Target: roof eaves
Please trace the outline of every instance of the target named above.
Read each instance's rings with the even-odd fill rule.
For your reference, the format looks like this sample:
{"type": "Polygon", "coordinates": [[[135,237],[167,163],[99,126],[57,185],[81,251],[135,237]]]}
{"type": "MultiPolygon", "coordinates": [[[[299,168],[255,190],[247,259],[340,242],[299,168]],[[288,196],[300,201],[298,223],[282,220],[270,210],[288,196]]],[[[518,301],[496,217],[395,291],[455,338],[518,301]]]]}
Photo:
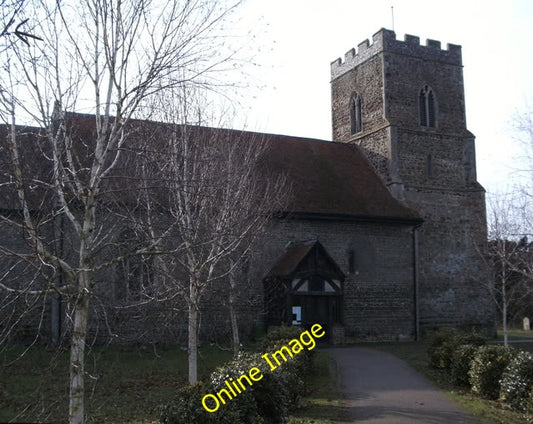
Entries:
{"type": "Polygon", "coordinates": [[[367,215],[334,214],[328,213],[293,212],[288,211],[276,213],[275,217],[279,219],[310,220],[341,221],[386,223],[390,224],[409,225],[413,225],[417,226],[423,223],[424,219],[413,213],[413,216],[389,216],[367,215]]]}

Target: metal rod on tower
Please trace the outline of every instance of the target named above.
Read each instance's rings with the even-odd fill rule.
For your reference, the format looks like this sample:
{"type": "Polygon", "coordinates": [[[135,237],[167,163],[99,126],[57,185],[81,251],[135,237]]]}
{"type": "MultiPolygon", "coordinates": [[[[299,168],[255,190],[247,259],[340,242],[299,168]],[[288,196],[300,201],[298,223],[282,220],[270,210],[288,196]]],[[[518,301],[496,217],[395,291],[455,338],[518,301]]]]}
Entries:
{"type": "Polygon", "coordinates": [[[392,31],[394,32],[395,30],[394,25],[395,27],[394,22],[394,10],[393,6],[391,6],[391,10],[392,24],[392,31]]]}

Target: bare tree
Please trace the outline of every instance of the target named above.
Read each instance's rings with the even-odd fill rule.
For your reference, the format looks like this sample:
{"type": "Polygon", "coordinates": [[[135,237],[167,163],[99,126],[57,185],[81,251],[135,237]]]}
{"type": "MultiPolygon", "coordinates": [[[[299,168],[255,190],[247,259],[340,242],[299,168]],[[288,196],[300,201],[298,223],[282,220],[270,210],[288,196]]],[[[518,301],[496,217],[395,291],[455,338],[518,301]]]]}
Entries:
{"type": "Polygon", "coordinates": [[[228,257],[228,288],[229,286],[228,295],[228,303],[232,336],[232,344],[234,356],[237,356],[240,350],[240,335],[237,310],[238,302],[238,296],[239,288],[242,288],[242,279],[246,279],[246,275],[239,275],[239,266],[247,261],[246,253],[248,249],[242,249],[236,260],[234,256],[228,257]]]}
{"type": "MultiPolygon", "coordinates": [[[[524,110],[520,113],[516,113],[513,120],[513,127],[516,133],[516,139],[521,143],[527,159],[530,164],[533,157],[533,112],[527,105],[524,110]]],[[[533,170],[530,166],[525,169],[529,173],[533,170]]]]}
{"type": "MultiPolygon", "coordinates": [[[[20,212],[20,219],[6,214],[1,216],[2,223],[18,229],[24,236],[29,249],[19,251],[3,250],[21,263],[28,263],[37,276],[29,286],[10,286],[11,278],[3,274],[0,284],[4,292],[31,295],[58,293],[68,301],[71,316],[69,422],[79,424],[85,421],[84,394],[85,354],[90,302],[102,281],[94,275],[118,258],[103,258],[99,253],[107,241],[105,205],[107,180],[117,168],[131,138],[129,122],[132,118],[141,116],[143,102],[164,90],[179,85],[218,86],[212,76],[232,59],[233,52],[221,47],[224,21],[238,4],[205,0],[152,2],[145,0],[128,1],[94,0],[73,4],[45,0],[31,3],[32,13],[36,18],[35,30],[43,40],[39,45],[14,44],[1,37],[0,116],[8,131],[1,145],[9,159],[9,169],[2,181],[2,189],[9,190],[20,212]],[[72,247],[68,254],[60,255],[50,242],[49,226],[60,216],[63,220],[62,234],[67,234],[72,247]],[[90,129],[84,128],[66,111],[83,109],[94,113],[90,129]],[[19,122],[31,122],[41,128],[38,137],[29,139],[19,122]],[[42,175],[35,175],[34,165],[47,169],[42,175]],[[35,287],[36,281],[43,281],[41,287],[35,287]],[[61,283],[56,283],[60,273],[61,283]]],[[[153,240],[137,254],[148,252],[159,240],[153,240]]]]}
{"type": "MultiPolygon", "coordinates": [[[[151,171],[153,180],[161,182],[165,190],[164,198],[169,216],[161,219],[170,219],[173,230],[163,237],[153,230],[149,236],[153,239],[160,239],[158,260],[160,273],[166,278],[159,281],[166,286],[160,293],[186,300],[188,311],[188,339],[189,383],[197,383],[197,353],[201,306],[210,288],[216,285],[225,300],[229,300],[232,329],[235,343],[239,344],[235,294],[238,288],[235,269],[244,257],[272,214],[280,210],[289,190],[283,175],[272,176],[261,170],[261,162],[269,147],[268,142],[260,135],[234,130],[217,129],[187,124],[169,123],[170,133],[164,146],[159,146],[155,161],[157,167],[151,171]]],[[[167,122],[180,116],[184,122],[190,122],[189,116],[200,117],[195,123],[201,122],[202,103],[191,104],[174,99],[167,99],[160,109],[165,111],[161,116],[167,122]]],[[[143,228],[165,228],[164,224],[155,226],[153,218],[149,223],[142,223],[143,228]]],[[[190,99],[196,97],[188,94],[180,97],[190,99]]]]}
{"type": "Polygon", "coordinates": [[[517,184],[508,189],[508,193],[491,193],[487,200],[488,206],[487,220],[488,224],[488,250],[479,253],[484,257],[487,273],[486,285],[492,296],[500,313],[504,336],[504,342],[507,346],[508,336],[509,319],[523,311],[523,305],[531,296],[533,292],[533,257],[528,240],[533,236],[532,208],[533,192],[532,186],[533,140],[533,116],[527,107],[524,112],[515,115],[512,124],[518,141],[521,146],[522,155],[516,159],[516,171],[520,177],[517,184]]]}
{"type": "Polygon", "coordinates": [[[0,38],[13,38],[16,40],[10,40],[10,43],[17,40],[26,44],[29,45],[30,40],[36,40],[43,41],[40,37],[32,33],[31,27],[27,30],[29,18],[25,18],[25,7],[27,3],[25,0],[1,0],[0,5],[0,38]]]}
{"type": "Polygon", "coordinates": [[[528,218],[528,198],[521,192],[517,191],[512,195],[504,195],[492,196],[489,201],[488,216],[488,250],[485,257],[488,274],[487,287],[491,294],[500,313],[504,337],[504,345],[508,344],[509,317],[521,311],[521,305],[524,300],[530,297],[533,292],[533,257],[528,240],[527,228],[528,218]]]}
{"type": "MultiPolygon", "coordinates": [[[[523,208],[524,198],[533,199],[533,110],[526,104],[524,108],[520,111],[515,112],[510,121],[513,138],[519,149],[519,153],[514,159],[514,171],[517,177],[512,191],[521,194],[518,198],[522,201],[516,208],[523,208]]],[[[531,217],[523,215],[522,218],[524,219],[523,226],[526,231],[533,232],[531,217]]]]}

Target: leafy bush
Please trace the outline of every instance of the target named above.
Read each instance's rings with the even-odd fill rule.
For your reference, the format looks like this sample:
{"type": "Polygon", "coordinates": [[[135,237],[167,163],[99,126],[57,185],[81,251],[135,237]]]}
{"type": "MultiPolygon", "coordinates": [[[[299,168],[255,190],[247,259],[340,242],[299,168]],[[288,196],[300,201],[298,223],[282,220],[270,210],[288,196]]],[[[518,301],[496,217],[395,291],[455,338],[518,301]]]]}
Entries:
{"type": "Polygon", "coordinates": [[[202,398],[207,393],[213,393],[212,389],[208,386],[202,383],[185,386],[179,390],[175,399],[170,403],[161,408],[160,415],[160,422],[163,424],[213,424],[217,423],[240,424],[247,424],[247,421],[242,420],[236,404],[229,402],[215,413],[210,413],[202,407],[202,398]]]}
{"type": "Polygon", "coordinates": [[[515,353],[512,359],[504,371],[501,380],[500,399],[504,401],[514,409],[522,412],[526,411],[533,381],[533,356],[530,352],[520,351],[515,353]]]}
{"type": "Polygon", "coordinates": [[[458,340],[462,346],[463,345],[470,344],[478,347],[486,344],[488,339],[486,337],[479,334],[470,332],[471,333],[460,333],[459,336],[458,340]]]}
{"type": "Polygon", "coordinates": [[[511,349],[503,346],[489,345],[485,346],[480,346],[474,356],[469,373],[471,387],[473,392],[485,397],[492,399],[497,399],[500,392],[500,380],[504,371],[511,359],[512,353],[511,349]]]}
{"type": "Polygon", "coordinates": [[[274,345],[278,345],[280,341],[284,343],[296,338],[299,338],[304,329],[300,327],[294,326],[282,325],[282,326],[270,328],[268,332],[264,338],[261,344],[262,351],[274,345]]]}
{"type": "MultiPolygon", "coordinates": [[[[298,406],[299,402],[303,395],[307,393],[306,377],[310,375],[313,365],[314,352],[308,350],[304,347],[302,351],[298,353],[294,353],[292,359],[290,356],[287,361],[282,363],[272,372],[280,381],[286,390],[288,408],[292,409],[298,406]]],[[[271,345],[265,349],[265,353],[269,353],[269,357],[283,346],[287,346],[289,350],[288,341],[281,340],[276,343],[271,345]]]]}
{"type": "MultiPolygon", "coordinates": [[[[172,402],[161,409],[160,420],[162,424],[213,424],[217,423],[240,424],[261,424],[265,422],[261,416],[261,412],[265,408],[264,404],[270,400],[274,403],[277,409],[273,411],[267,411],[270,415],[274,414],[281,408],[278,403],[285,405],[285,400],[278,397],[273,401],[264,391],[269,391],[268,384],[270,379],[264,378],[256,382],[252,381],[252,386],[246,387],[248,383],[243,380],[246,388],[224,404],[220,402],[218,410],[209,413],[202,405],[202,398],[209,393],[214,395],[222,389],[228,389],[225,383],[226,379],[231,384],[230,377],[234,381],[243,374],[248,375],[251,368],[256,367],[260,368],[263,374],[267,371],[268,367],[261,366],[264,361],[256,354],[242,354],[216,370],[211,374],[209,383],[187,386],[179,390],[177,396],[172,402]],[[266,396],[266,400],[262,399],[260,405],[255,400],[261,396],[266,396]]],[[[278,422],[282,423],[284,419],[283,415],[278,422]]],[[[277,420],[279,415],[274,415],[277,420]]],[[[269,423],[274,421],[265,421],[269,423]]]]}
{"type": "Polygon", "coordinates": [[[470,385],[468,372],[469,373],[471,367],[471,363],[478,348],[477,346],[470,344],[459,345],[453,352],[450,367],[450,377],[453,384],[461,386],[468,386],[470,385]]]}
{"type": "Polygon", "coordinates": [[[477,346],[485,345],[487,339],[475,333],[463,333],[453,329],[441,329],[429,335],[427,351],[428,352],[429,362],[432,367],[450,371],[452,364],[452,359],[454,352],[458,346],[469,344],[477,346]]]}
{"type": "Polygon", "coordinates": [[[428,344],[427,351],[430,365],[435,368],[444,369],[449,369],[450,364],[453,351],[456,345],[455,340],[457,336],[457,332],[452,329],[441,329],[429,335],[427,343],[428,344]]]}
{"type": "Polygon", "coordinates": [[[264,420],[265,424],[282,424],[287,421],[290,401],[289,398],[288,387],[283,380],[284,374],[277,375],[273,372],[265,373],[263,378],[259,383],[253,392],[257,405],[257,410],[259,414],[264,420]]]}
{"type": "Polygon", "coordinates": [[[271,328],[261,344],[262,352],[270,354],[278,350],[283,346],[287,346],[290,350],[289,342],[294,339],[303,340],[303,350],[295,354],[288,361],[283,363],[273,372],[283,381],[283,385],[287,388],[287,407],[292,408],[297,406],[302,396],[307,393],[305,381],[306,377],[309,376],[313,368],[313,363],[315,352],[314,347],[310,343],[310,338],[315,338],[310,334],[306,335],[302,335],[305,329],[297,327],[282,325],[283,326],[271,328]],[[309,346],[313,348],[309,351],[309,346]],[[308,346],[304,346],[307,342],[308,346]]]}
{"type": "Polygon", "coordinates": [[[528,420],[528,424],[529,423],[533,421],[533,385],[530,389],[530,390],[527,401],[527,411],[525,415],[525,418],[528,420]]]}
{"type": "MultiPolygon", "coordinates": [[[[289,342],[294,339],[300,339],[302,328],[283,326],[272,331],[262,340],[262,353],[240,353],[237,357],[212,372],[208,384],[201,384],[181,389],[173,402],[161,409],[161,424],[206,424],[223,423],[246,424],[283,424],[287,422],[289,409],[297,405],[301,396],[306,392],[305,376],[311,374],[312,361],[314,350],[309,350],[305,345],[299,353],[290,352],[294,355],[289,357],[273,370],[261,356],[267,352],[273,363],[272,354],[284,346],[290,349],[289,342]],[[202,398],[209,393],[214,395],[222,389],[229,389],[225,383],[238,385],[241,391],[221,405],[216,412],[210,413],[202,407],[202,398]],[[249,373],[254,366],[260,370],[262,378],[249,384],[246,379],[242,380],[244,388],[236,383],[238,378],[249,373]]],[[[310,346],[310,339],[302,336],[304,341],[310,346]]]]}
{"type": "Polygon", "coordinates": [[[216,388],[224,388],[224,381],[230,378],[234,380],[244,374],[248,374],[251,368],[256,367],[261,371],[262,377],[259,381],[255,382],[230,402],[226,403],[225,407],[229,404],[234,402],[238,405],[242,419],[246,419],[250,422],[254,423],[263,421],[249,421],[258,417],[262,417],[265,423],[280,424],[286,422],[288,414],[289,396],[287,390],[287,386],[283,379],[286,376],[281,373],[271,372],[267,363],[257,353],[241,353],[236,358],[221,367],[218,368],[210,375],[211,385],[216,388]],[[245,394],[253,399],[246,402],[240,400],[245,394]]]}

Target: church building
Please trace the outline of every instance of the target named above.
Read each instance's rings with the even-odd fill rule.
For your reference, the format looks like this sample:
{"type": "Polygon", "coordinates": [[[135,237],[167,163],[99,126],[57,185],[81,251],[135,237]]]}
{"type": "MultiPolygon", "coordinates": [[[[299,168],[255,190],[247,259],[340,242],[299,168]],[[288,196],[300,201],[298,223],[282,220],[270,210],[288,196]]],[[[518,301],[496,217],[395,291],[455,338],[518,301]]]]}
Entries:
{"type": "MultiPolygon", "coordinates": [[[[449,44],[445,50],[438,41],[428,40],[422,46],[418,37],[407,35],[404,41],[397,40],[394,32],[382,28],[373,37],[372,42],[364,41],[331,64],[333,143],[303,141],[311,153],[279,154],[291,157],[309,180],[302,181],[301,191],[312,184],[316,189],[302,207],[293,212],[288,220],[273,225],[269,249],[271,266],[266,272],[265,293],[267,304],[280,305],[282,298],[275,298],[276,285],[285,285],[286,311],[292,321],[307,325],[318,322],[340,334],[360,339],[415,339],[425,330],[441,327],[493,328],[494,320],[492,301],[485,286],[481,253],[487,237],[484,190],[476,179],[474,136],[466,126],[461,46],[449,44]]],[[[274,307],[269,307],[271,323],[279,320],[274,307]]]]}
{"type": "MultiPolygon", "coordinates": [[[[422,45],[418,37],[407,35],[402,42],[391,30],[381,29],[369,40],[364,41],[331,64],[332,141],[234,131],[241,139],[262,137],[268,147],[260,165],[272,175],[283,174],[291,184],[291,191],[285,209],[269,221],[266,231],[255,244],[247,262],[247,285],[238,314],[243,335],[250,335],[254,326],[287,324],[307,327],[320,323],[333,344],[349,340],[416,340],[427,330],[443,327],[471,328],[491,331],[494,327],[494,308],[485,281],[482,256],[487,239],[484,188],[477,182],[474,137],[466,125],[461,46],[449,44],[444,49],[438,41],[428,40],[422,45]]],[[[201,311],[202,331],[206,339],[230,332],[228,308],[218,297],[204,302],[201,311]]],[[[134,341],[139,332],[138,314],[131,308],[118,311],[105,315],[106,325],[123,327],[112,329],[121,341],[134,341]]],[[[173,339],[155,315],[144,323],[142,334],[153,342],[173,339]]],[[[71,114],[80,134],[89,134],[94,123],[94,116],[71,114]]],[[[61,304],[53,303],[50,308],[49,331],[59,331],[61,304]]],[[[13,213],[15,206],[6,195],[0,199],[0,213],[13,213]]],[[[111,270],[108,279],[116,278],[113,287],[125,284],[123,274],[111,270]]],[[[20,236],[2,229],[0,237],[3,244],[20,236]]],[[[175,318],[167,322],[187,328],[185,319],[175,318]]],[[[233,130],[215,130],[232,135],[233,130]]]]}

